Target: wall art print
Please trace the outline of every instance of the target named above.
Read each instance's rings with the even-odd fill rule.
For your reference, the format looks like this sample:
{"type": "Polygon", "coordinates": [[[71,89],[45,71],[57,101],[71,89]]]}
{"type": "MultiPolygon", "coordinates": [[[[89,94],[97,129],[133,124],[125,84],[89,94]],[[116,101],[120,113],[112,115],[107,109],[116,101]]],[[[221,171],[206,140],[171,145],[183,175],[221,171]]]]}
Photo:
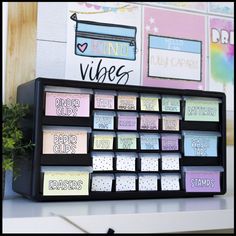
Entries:
{"type": "Polygon", "coordinates": [[[171,10],[166,10],[148,7],[144,7],[143,38],[143,80],[142,84],[145,86],[161,87],[204,90],[205,88],[205,63],[206,57],[205,46],[205,17],[201,15],[178,12],[171,10]]]}
{"type": "Polygon", "coordinates": [[[214,91],[218,91],[226,93],[226,102],[227,110],[234,110],[234,99],[232,99],[234,96],[234,24],[232,20],[221,18],[209,17],[209,59],[210,57],[209,66],[209,90],[214,91]]]}
{"type": "Polygon", "coordinates": [[[74,2],[68,4],[67,27],[67,37],[66,70],[65,77],[69,79],[101,83],[127,84],[136,85],[140,85],[141,45],[141,7],[139,6],[123,2],[74,2]]]}

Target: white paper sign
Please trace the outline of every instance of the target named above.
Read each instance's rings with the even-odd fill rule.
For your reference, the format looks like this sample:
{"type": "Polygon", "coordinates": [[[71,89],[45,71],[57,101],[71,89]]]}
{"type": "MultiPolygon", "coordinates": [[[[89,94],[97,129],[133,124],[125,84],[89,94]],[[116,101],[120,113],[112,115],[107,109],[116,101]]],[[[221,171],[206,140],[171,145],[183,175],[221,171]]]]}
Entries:
{"type": "Polygon", "coordinates": [[[156,77],[177,79],[184,80],[188,80],[201,81],[201,42],[199,41],[188,40],[149,35],[149,69],[148,73],[149,77],[156,77]]]}

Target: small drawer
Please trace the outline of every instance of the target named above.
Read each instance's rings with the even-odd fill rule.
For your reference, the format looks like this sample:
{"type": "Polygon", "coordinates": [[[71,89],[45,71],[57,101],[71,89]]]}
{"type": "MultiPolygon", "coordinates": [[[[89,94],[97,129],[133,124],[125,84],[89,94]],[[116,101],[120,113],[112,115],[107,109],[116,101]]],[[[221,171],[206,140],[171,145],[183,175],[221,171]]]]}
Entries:
{"type": "Polygon", "coordinates": [[[115,112],[109,111],[94,111],[93,114],[93,128],[96,129],[109,130],[113,130],[114,128],[114,118],[116,114],[115,112]]]}
{"type": "Polygon", "coordinates": [[[126,92],[118,92],[117,97],[117,109],[120,110],[137,110],[137,101],[138,93],[126,92]]]}
{"type": "Polygon", "coordinates": [[[138,133],[132,132],[124,133],[126,132],[117,132],[117,148],[118,150],[121,149],[133,150],[137,149],[137,145],[138,133]]]}
{"type": "Polygon", "coordinates": [[[181,98],[182,97],[178,96],[162,95],[162,100],[161,98],[162,106],[162,112],[180,112],[180,104],[181,98]]]}
{"type": "Polygon", "coordinates": [[[151,174],[147,173],[148,174],[144,173],[139,173],[138,176],[139,176],[138,181],[139,179],[138,183],[139,181],[138,187],[139,185],[139,191],[157,191],[158,189],[158,180],[160,179],[160,175],[158,174],[149,173],[151,174]]]}
{"type": "Polygon", "coordinates": [[[181,139],[181,136],[178,134],[172,134],[164,133],[162,134],[161,135],[161,147],[163,151],[175,151],[179,150],[179,139],[181,139]]]}
{"type": "Polygon", "coordinates": [[[159,150],[159,143],[160,135],[158,134],[154,134],[140,133],[140,149],[143,150],[159,150]]]}
{"type": "Polygon", "coordinates": [[[121,173],[123,174],[116,174],[116,188],[115,188],[117,192],[120,191],[136,191],[136,185],[137,175],[135,174],[128,174],[124,173],[126,174],[121,173]]]}
{"type": "Polygon", "coordinates": [[[91,155],[92,159],[93,171],[112,171],[113,169],[113,163],[114,153],[112,152],[92,152],[91,155]]]}
{"type": "Polygon", "coordinates": [[[167,131],[179,131],[180,129],[180,122],[181,116],[177,115],[172,115],[174,114],[169,115],[163,114],[162,117],[162,130],[167,131]]]}
{"type": "Polygon", "coordinates": [[[114,178],[114,175],[112,174],[93,174],[95,173],[91,174],[91,191],[93,192],[97,191],[102,192],[111,192],[112,190],[112,186],[114,178]]]}
{"type": "Polygon", "coordinates": [[[140,113],[140,130],[158,130],[159,128],[159,123],[160,115],[156,114],[140,113]]]}
{"type": "Polygon", "coordinates": [[[95,90],[94,93],[94,108],[97,109],[109,109],[107,110],[115,109],[115,101],[116,91],[108,90],[95,90]]]}
{"type": "Polygon", "coordinates": [[[137,121],[138,113],[136,112],[117,112],[117,129],[120,130],[137,130],[137,121]]]}
{"type": "Polygon", "coordinates": [[[162,153],[161,156],[161,162],[162,170],[179,170],[179,160],[181,157],[182,156],[178,153],[162,153]]]}
{"type": "Polygon", "coordinates": [[[181,176],[180,175],[179,173],[162,173],[161,176],[161,190],[164,191],[173,191],[180,190],[180,181],[179,181],[181,176]]]}
{"type": "Polygon", "coordinates": [[[140,94],[140,110],[143,111],[159,111],[159,103],[160,95],[154,94],[140,94]]]}
{"type": "Polygon", "coordinates": [[[159,171],[159,163],[160,155],[155,153],[140,153],[139,156],[141,160],[141,171],[159,171]]]}
{"type": "Polygon", "coordinates": [[[113,150],[114,141],[115,133],[116,132],[110,132],[94,131],[92,134],[93,139],[92,148],[95,150],[113,150]]]}
{"type": "Polygon", "coordinates": [[[117,152],[119,153],[116,153],[116,170],[121,171],[135,171],[136,169],[136,163],[137,153],[128,153],[130,152],[121,153],[117,152]]]}

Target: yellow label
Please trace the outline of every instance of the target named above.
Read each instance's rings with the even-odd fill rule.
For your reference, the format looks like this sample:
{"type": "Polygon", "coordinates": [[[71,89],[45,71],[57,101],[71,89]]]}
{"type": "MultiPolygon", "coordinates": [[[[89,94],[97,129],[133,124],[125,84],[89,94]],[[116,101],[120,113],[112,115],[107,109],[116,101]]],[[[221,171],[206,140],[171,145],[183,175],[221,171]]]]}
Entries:
{"type": "Polygon", "coordinates": [[[112,150],[113,148],[113,136],[94,136],[94,140],[93,147],[94,149],[107,150],[107,149],[112,150]]]}
{"type": "Polygon", "coordinates": [[[89,172],[46,172],[44,173],[43,194],[44,196],[65,195],[89,195],[89,172]]]}
{"type": "Polygon", "coordinates": [[[144,111],[159,111],[159,107],[158,98],[152,97],[141,97],[141,110],[144,111]]]}

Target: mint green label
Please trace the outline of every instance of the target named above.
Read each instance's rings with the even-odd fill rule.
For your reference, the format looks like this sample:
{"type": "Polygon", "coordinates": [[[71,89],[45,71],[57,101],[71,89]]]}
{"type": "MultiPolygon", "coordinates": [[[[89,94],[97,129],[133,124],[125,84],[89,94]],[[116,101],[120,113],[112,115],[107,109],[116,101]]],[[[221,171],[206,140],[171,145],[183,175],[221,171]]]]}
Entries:
{"type": "Polygon", "coordinates": [[[213,121],[218,122],[219,120],[219,103],[216,101],[207,101],[197,100],[193,100],[189,99],[191,100],[186,100],[185,115],[185,120],[188,121],[213,121]]]}
{"type": "Polygon", "coordinates": [[[118,136],[118,149],[136,149],[136,136],[118,136]]]}
{"type": "Polygon", "coordinates": [[[162,111],[171,112],[180,112],[180,100],[179,98],[163,97],[162,100],[162,111]]]}

